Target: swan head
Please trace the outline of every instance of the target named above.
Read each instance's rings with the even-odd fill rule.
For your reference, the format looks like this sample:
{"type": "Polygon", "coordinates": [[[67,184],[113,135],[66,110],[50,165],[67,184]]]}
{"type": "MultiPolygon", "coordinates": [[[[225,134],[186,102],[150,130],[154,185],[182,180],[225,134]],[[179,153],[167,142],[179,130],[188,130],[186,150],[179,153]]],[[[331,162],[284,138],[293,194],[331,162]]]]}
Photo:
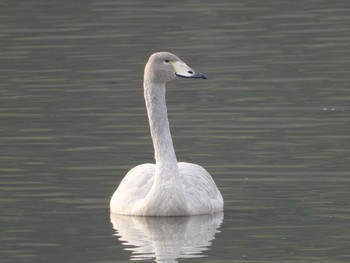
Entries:
{"type": "Polygon", "coordinates": [[[197,72],[191,68],[179,58],[175,55],[171,53],[167,52],[158,52],[151,55],[146,65],[145,70],[145,78],[147,78],[153,82],[160,83],[164,83],[171,80],[175,79],[176,77],[189,78],[199,78],[204,79],[208,78],[204,74],[197,72]]]}

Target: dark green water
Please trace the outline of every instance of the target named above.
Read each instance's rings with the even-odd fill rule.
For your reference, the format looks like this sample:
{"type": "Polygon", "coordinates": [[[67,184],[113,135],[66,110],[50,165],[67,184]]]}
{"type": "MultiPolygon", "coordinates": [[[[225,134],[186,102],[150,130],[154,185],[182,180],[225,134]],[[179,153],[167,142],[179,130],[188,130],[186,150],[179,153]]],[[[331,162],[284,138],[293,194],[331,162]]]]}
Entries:
{"type": "Polygon", "coordinates": [[[3,0],[0,6],[0,262],[127,262],[131,259],[149,259],[158,256],[158,262],[326,262],[350,262],[350,250],[350,2],[321,0],[291,1],[268,0],[234,1],[85,1],[3,0]],[[168,84],[168,108],[174,142],[179,160],[201,164],[212,174],[225,199],[225,216],[157,220],[111,218],[117,233],[110,221],[109,198],[126,172],[135,165],[154,161],[143,98],[142,81],[143,67],[151,53],[162,50],[173,52],[191,66],[208,75],[208,81],[180,79],[168,84]]]}

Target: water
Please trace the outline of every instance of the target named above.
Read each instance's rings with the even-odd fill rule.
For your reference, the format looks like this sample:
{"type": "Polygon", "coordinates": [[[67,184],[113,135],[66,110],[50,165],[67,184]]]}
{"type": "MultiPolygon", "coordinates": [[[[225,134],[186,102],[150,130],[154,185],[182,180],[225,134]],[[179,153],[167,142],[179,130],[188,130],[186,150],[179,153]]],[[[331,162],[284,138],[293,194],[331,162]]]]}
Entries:
{"type": "Polygon", "coordinates": [[[349,19],[350,5],[347,1],[256,1],[155,1],[151,2],[137,1],[4,1],[0,5],[0,217],[0,262],[125,262],[139,258],[149,262],[157,255],[160,262],[350,262],[350,193],[349,189],[350,107],[349,103],[350,39],[349,19]],[[111,219],[108,206],[109,198],[126,172],[136,164],[154,161],[142,93],[142,76],[144,64],[151,53],[159,49],[176,53],[191,66],[208,75],[208,80],[179,80],[168,85],[168,109],[178,160],[202,164],[213,176],[225,199],[225,217],[180,219],[111,219]]]}

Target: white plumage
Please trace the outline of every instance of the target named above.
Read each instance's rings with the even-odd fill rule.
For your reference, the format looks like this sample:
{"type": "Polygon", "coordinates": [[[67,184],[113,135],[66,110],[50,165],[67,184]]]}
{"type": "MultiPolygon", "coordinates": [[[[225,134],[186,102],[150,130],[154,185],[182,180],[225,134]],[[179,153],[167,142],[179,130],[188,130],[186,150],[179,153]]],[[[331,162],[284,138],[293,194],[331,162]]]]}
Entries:
{"type": "Polygon", "coordinates": [[[196,72],[189,67],[176,56],[167,52],[160,52],[152,55],[145,67],[144,80],[144,92],[152,139],[155,152],[155,164],[142,164],[135,167],[128,172],[111,198],[110,205],[111,212],[127,215],[150,216],[181,216],[212,213],[223,210],[223,199],[221,194],[212,178],[204,168],[198,165],[184,162],[177,162],[169,127],[165,97],[165,83],[173,79],[177,76],[188,78],[207,78],[203,74],[196,72]]]}

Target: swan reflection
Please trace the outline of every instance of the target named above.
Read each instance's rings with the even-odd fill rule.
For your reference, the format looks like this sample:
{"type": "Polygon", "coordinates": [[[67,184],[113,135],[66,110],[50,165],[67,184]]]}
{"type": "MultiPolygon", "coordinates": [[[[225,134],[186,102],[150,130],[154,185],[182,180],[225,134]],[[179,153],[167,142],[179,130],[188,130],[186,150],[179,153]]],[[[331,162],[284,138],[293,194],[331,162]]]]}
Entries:
{"type": "Polygon", "coordinates": [[[202,252],[208,250],[211,245],[211,241],[215,239],[215,234],[219,232],[219,228],[223,219],[223,213],[219,213],[208,215],[202,215],[186,217],[146,217],[124,216],[111,213],[111,221],[118,237],[124,246],[128,246],[124,250],[132,251],[131,260],[146,260],[153,259],[157,262],[177,262],[177,258],[184,258],[205,257],[202,252]]]}

